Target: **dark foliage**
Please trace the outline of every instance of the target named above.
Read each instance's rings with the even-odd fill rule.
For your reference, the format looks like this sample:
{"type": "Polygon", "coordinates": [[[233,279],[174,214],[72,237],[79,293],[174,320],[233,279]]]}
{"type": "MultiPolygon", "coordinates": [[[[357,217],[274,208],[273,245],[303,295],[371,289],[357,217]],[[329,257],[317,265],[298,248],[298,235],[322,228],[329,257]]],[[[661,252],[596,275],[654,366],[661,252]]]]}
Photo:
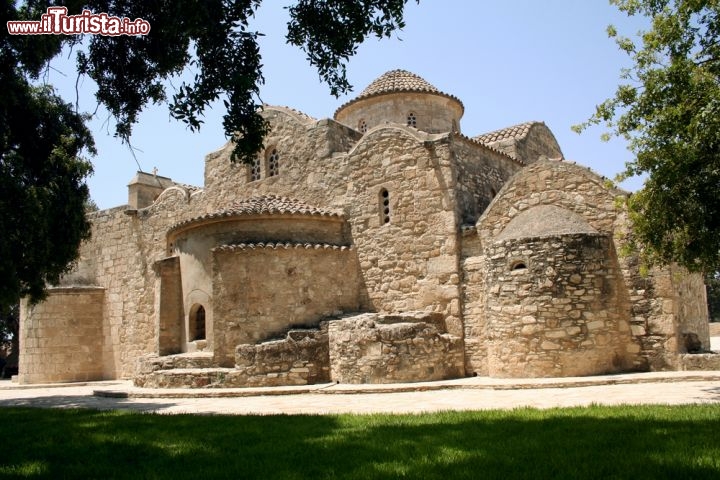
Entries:
{"type": "MultiPolygon", "coordinates": [[[[257,93],[263,82],[261,58],[257,41],[260,33],[251,30],[249,22],[262,0],[94,0],[80,1],[30,0],[23,2],[0,0],[0,25],[12,20],[39,20],[49,6],[66,6],[70,15],[86,10],[132,20],[143,19],[151,24],[150,34],[133,36],[9,35],[5,29],[0,37],[0,229],[4,233],[0,245],[0,305],[11,305],[27,294],[35,302],[43,297],[45,284],[55,284],[76,258],[80,242],[90,234],[84,207],[89,201],[85,179],[92,171],[91,164],[80,156],[83,152],[94,153],[93,140],[85,125],[85,118],[56,95],[50,86],[36,86],[42,73],[66,45],[75,48],[78,74],[90,76],[98,85],[97,99],[116,118],[116,135],[128,143],[141,110],[149,103],[169,102],[171,114],[194,130],[200,129],[204,110],[214,101],[222,99],[227,110],[223,122],[225,134],[235,141],[232,161],[250,162],[262,147],[268,126],[259,113],[262,106],[257,93]],[[168,80],[187,69],[196,72],[192,80],[167,93],[168,80]]],[[[403,9],[407,0],[302,0],[291,8],[288,41],[303,48],[335,95],[349,90],[344,64],[367,36],[384,37],[403,25],[403,9]]]]}
{"type": "Polygon", "coordinates": [[[650,264],[676,262],[693,271],[715,272],[720,264],[720,125],[720,2],[716,0],[610,0],[629,15],[642,15],[651,19],[651,28],[642,34],[639,41],[619,36],[613,27],[608,28],[610,36],[616,38],[619,47],[631,57],[633,64],[623,75],[624,83],[618,87],[614,97],[599,105],[595,114],[583,127],[593,123],[606,123],[613,133],[627,138],[637,158],[628,164],[624,177],[642,174],[649,175],[644,188],[631,197],[629,203],[639,249],[650,264]]]}

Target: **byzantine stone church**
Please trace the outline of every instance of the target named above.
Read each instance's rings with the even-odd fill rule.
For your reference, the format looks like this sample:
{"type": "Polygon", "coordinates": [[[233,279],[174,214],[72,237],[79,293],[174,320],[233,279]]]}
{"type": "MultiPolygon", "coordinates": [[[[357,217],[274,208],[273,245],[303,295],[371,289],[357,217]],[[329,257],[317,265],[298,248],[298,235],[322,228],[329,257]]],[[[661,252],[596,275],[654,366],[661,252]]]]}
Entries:
{"type": "Polygon", "coordinates": [[[565,161],[556,139],[544,123],[530,122],[479,135],[462,132],[463,102],[412,73],[398,69],[382,75],[328,118],[318,120],[286,107],[265,106],[262,113],[272,127],[264,148],[251,165],[230,162],[231,143],[206,156],[203,187],[179,184],[166,177],[140,172],[129,182],[127,205],[91,213],[92,238],[83,244],[77,268],[38,305],[21,307],[20,383],[128,379],[146,387],[229,387],[348,383],[416,382],[472,376],[509,377],[565,377],[621,372],[700,368],[711,362],[704,281],[675,267],[642,272],[635,257],[621,253],[631,228],[623,201],[629,194],[614,188],[586,167],[565,161]]]}

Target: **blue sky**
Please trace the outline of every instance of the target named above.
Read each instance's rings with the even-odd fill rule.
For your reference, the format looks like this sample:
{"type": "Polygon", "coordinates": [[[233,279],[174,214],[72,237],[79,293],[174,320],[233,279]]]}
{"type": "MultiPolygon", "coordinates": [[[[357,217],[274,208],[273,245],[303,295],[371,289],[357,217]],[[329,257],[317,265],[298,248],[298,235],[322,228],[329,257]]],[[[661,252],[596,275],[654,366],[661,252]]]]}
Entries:
{"type": "MultiPolygon", "coordinates": [[[[251,26],[266,35],[260,40],[266,81],[261,90],[261,100],[268,104],[289,106],[319,119],[333,116],[334,111],[384,72],[397,68],[413,71],[444,92],[460,97],[466,108],[460,125],[464,134],[472,136],[531,120],[544,121],[555,134],[566,159],[588,166],[602,175],[613,177],[631,157],[623,140],[601,141],[602,128],[593,128],[579,135],[569,129],[592,114],[597,103],[612,95],[619,81],[620,69],[630,63],[606,35],[606,27],[613,23],[622,35],[634,35],[646,25],[642,18],[628,18],[605,0],[422,0],[420,4],[408,3],[405,28],[390,39],[369,39],[349,62],[348,73],[355,92],[335,99],[299,50],[284,44],[287,13],[279,0],[265,0],[251,26]]],[[[204,155],[221,147],[226,141],[221,127],[222,105],[206,113],[206,122],[200,133],[191,133],[185,125],[170,118],[166,105],[148,108],[136,126],[132,140],[137,160],[145,172],[157,167],[158,173],[177,181],[202,186],[204,155]]],[[[127,203],[127,184],[139,168],[129,149],[112,136],[114,123],[101,108],[91,124],[99,152],[92,160],[96,171],[88,181],[93,199],[103,209],[127,203]]],[[[47,78],[67,100],[75,102],[75,74],[72,61],[56,61],[47,78]]],[[[80,85],[80,110],[95,111],[94,83],[86,78],[80,85]]],[[[640,180],[631,180],[622,185],[631,191],[640,187],[640,180]]]]}

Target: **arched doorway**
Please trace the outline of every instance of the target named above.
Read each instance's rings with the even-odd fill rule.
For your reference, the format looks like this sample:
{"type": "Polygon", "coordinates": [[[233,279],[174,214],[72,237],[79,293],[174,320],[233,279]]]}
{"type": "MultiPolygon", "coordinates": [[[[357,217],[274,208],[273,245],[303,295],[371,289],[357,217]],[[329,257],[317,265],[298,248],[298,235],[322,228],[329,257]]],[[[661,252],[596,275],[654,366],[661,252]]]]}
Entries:
{"type": "Polygon", "coordinates": [[[206,338],[206,314],[204,306],[200,304],[195,304],[190,308],[189,323],[189,337],[190,341],[205,340],[206,338]]]}

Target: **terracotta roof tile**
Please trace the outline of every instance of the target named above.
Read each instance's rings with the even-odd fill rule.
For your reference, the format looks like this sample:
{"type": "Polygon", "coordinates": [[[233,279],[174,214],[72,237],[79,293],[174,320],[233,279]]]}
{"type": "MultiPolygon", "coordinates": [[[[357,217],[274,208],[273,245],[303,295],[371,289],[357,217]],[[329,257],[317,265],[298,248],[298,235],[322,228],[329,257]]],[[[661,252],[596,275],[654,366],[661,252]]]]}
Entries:
{"type": "Polygon", "coordinates": [[[351,246],[328,244],[304,243],[277,242],[260,242],[256,243],[244,243],[218,246],[212,249],[212,251],[232,252],[233,251],[243,251],[259,249],[303,249],[326,250],[339,250],[343,251],[352,249],[351,246]]]}
{"type": "Polygon", "coordinates": [[[358,98],[368,96],[387,93],[413,91],[441,93],[438,89],[419,76],[405,70],[398,69],[387,72],[375,80],[361,92],[358,98]]]}
{"type": "Polygon", "coordinates": [[[344,216],[336,211],[326,210],[311,206],[299,200],[290,198],[272,195],[262,195],[236,201],[232,203],[225,208],[211,213],[196,217],[177,223],[170,228],[173,230],[197,222],[207,220],[221,218],[225,218],[248,215],[286,214],[336,217],[340,218],[344,216]]]}
{"type": "Polygon", "coordinates": [[[464,108],[462,102],[457,97],[443,92],[419,76],[406,70],[397,69],[386,72],[371,83],[356,97],[350,100],[337,109],[335,113],[335,117],[344,108],[351,104],[364,99],[376,96],[395,93],[422,92],[435,94],[450,98],[458,102],[462,108],[464,108]]]}
{"type": "Polygon", "coordinates": [[[540,122],[531,121],[490,132],[473,137],[473,139],[482,143],[490,144],[507,139],[519,140],[525,137],[528,133],[531,127],[540,122]]]}

